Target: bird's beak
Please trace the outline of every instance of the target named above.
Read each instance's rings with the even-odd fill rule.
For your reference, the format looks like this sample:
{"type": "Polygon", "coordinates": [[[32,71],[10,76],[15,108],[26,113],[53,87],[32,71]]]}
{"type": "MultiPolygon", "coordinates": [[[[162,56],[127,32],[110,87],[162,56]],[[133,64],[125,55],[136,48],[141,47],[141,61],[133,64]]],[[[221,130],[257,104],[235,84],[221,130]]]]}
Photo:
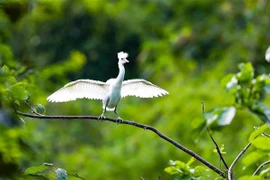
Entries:
{"type": "Polygon", "coordinates": [[[129,63],[130,62],[126,59],[125,58],[125,63],[129,63]]]}

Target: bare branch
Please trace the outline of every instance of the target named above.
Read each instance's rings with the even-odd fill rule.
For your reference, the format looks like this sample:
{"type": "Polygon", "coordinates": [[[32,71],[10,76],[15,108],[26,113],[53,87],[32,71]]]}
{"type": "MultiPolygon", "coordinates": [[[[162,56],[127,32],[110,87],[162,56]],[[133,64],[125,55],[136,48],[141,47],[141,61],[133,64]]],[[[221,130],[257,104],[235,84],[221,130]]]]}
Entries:
{"type": "MultiPolygon", "coordinates": [[[[221,160],[226,168],[227,170],[229,168],[223,157],[223,156],[218,145],[211,134],[208,128],[207,124],[206,123],[206,127],[209,135],[212,141],[215,145],[217,151],[221,160]]],[[[204,116],[205,108],[204,103],[202,100],[202,113],[204,116]]]]}
{"type": "Polygon", "coordinates": [[[263,131],[262,135],[267,137],[270,138],[270,134],[264,133],[263,131]]]}
{"type": "Polygon", "coordinates": [[[253,174],[254,177],[258,172],[259,172],[262,167],[268,164],[270,164],[270,160],[267,161],[263,163],[257,168],[253,174]]]}
{"type": "Polygon", "coordinates": [[[210,137],[212,141],[215,145],[217,151],[221,160],[226,168],[227,170],[229,168],[223,157],[222,152],[221,153],[220,149],[218,145],[212,136],[207,126],[207,130],[210,137]]]}
{"type": "Polygon", "coordinates": [[[204,116],[205,111],[204,102],[202,100],[202,107],[201,105],[202,109],[202,113],[204,116]]]}
{"type": "Polygon", "coordinates": [[[82,119],[89,120],[104,121],[108,121],[120,124],[124,124],[134,126],[142,129],[149,130],[153,132],[161,138],[173,145],[179,149],[183,151],[196,159],[211,169],[218,174],[223,177],[226,177],[225,173],[218,168],[213,165],[195,153],[189,149],[180,144],[172,139],[166,136],[159,131],[155,128],[151,126],[146,125],[134,122],[135,121],[123,120],[119,121],[118,119],[110,118],[106,117],[105,119],[99,120],[97,116],[64,116],[60,115],[56,116],[48,115],[41,115],[43,116],[31,114],[21,112],[17,112],[17,114],[23,116],[36,119],[57,119],[61,120],[72,119],[82,119]]]}
{"type": "Polygon", "coordinates": [[[234,160],[232,164],[230,166],[228,170],[228,180],[233,180],[234,179],[232,173],[233,175],[233,171],[232,171],[234,166],[236,163],[240,158],[246,151],[249,147],[250,147],[251,143],[250,141],[245,147],[238,155],[234,160]]]}

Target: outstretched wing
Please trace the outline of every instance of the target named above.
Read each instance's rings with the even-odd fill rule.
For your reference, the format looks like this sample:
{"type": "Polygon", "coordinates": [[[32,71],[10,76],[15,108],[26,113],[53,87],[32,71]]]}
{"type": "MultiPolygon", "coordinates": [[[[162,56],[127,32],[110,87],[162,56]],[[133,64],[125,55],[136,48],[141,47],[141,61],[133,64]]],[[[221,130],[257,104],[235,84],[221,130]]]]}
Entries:
{"type": "Polygon", "coordinates": [[[47,98],[48,101],[55,102],[62,102],[71,101],[73,100],[85,98],[92,99],[102,100],[106,94],[108,90],[108,84],[104,83],[104,82],[86,79],[80,79],[82,80],[77,80],[69,83],[67,84],[62,88],[58,90],[47,98]]]}
{"type": "Polygon", "coordinates": [[[122,87],[121,93],[121,97],[132,96],[134,96],[142,98],[151,98],[161,96],[168,94],[169,94],[167,91],[155,85],[150,82],[143,79],[133,79],[131,80],[127,80],[123,82],[122,87]]]}

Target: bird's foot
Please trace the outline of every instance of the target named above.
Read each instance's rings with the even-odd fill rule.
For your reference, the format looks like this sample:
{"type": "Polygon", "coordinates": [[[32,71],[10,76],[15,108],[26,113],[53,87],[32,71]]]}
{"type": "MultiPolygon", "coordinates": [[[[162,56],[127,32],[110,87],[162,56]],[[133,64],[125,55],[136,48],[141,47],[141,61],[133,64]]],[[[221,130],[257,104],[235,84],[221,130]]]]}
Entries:
{"type": "Polygon", "coordinates": [[[123,120],[119,117],[121,116],[117,117],[117,121],[115,121],[119,124],[123,122],[123,120]]]}
{"type": "Polygon", "coordinates": [[[98,118],[98,120],[102,120],[106,119],[105,115],[102,113],[98,118]]]}

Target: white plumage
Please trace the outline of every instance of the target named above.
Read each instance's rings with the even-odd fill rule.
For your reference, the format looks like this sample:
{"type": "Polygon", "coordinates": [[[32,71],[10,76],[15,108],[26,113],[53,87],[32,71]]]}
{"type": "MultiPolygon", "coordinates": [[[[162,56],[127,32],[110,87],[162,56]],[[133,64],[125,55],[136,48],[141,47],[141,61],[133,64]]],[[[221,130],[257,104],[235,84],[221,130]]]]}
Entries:
{"type": "Polygon", "coordinates": [[[265,56],[266,61],[269,62],[270,62],[270,45],[266,51],[265,56]]]}
{"type": "Polygon", "coordinates": [[[126,59],[128,56],[128,54],[124,52],[119,52],[118,55],[119,62],[118,60],[119,73],[117,77],[113,79],[109,79],[106,83],[99,81],[87,79],[82,79],[71,82],[67,84],[62,88],[57,91],[48,97],[47,100],[53,102],[63,102],[72,101],[78,99],[86,98],[90,99],[101,100],[103,101],[103,111],[100,118],[105,118],[104,114],[105,114],[106,110],[114,111],[118,116],[119,120],[120,118],[117,112],[117,106],[121,98],[128,96],[134,96],[142,98],[150,98],[162,96],[168,94],[167,91],[155,85],[150,82],[143,79],[135,79],[123,81],[125,72],[124,64],[130,62],[126,59]]]}

